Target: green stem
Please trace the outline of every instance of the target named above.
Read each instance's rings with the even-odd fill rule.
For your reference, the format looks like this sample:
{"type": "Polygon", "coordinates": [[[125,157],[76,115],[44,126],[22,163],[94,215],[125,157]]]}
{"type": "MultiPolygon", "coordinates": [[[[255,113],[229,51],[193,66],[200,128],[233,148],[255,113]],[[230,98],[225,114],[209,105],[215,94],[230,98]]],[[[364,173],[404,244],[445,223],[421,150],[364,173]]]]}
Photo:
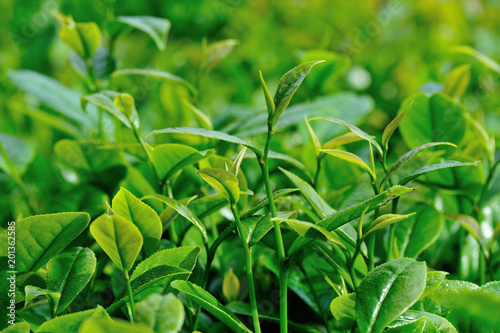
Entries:
{"type": "MultiPolygon", "coordinates": [[[[395,224],[391,224],[393,225],[390,225],[388,243],[387,258],[386,262],[392,260],[392,256],[394,248],[395,227],[395,224]]],[[[399,197],[393,199],[392,204],[392,209],[391,213],[396,215],[397,211],[397,207],[399,202],[399,197]]]]}
{"type": "MultiPolygon", "coordinates": [[[[214,255],[210,255],[210,249],[206,243],[205,246],[207,254],[207,263],[206,263],[204,275],[201,287],[205,290],[208,283],[208,281],[211,265],[213,261],[214,257],[214,255]]],[[[193,320],[193,325],[192,330],[196,332],[197,328],[201,311],[201,306],[197,305],[195,308],[195,314],[193,320]]]]}
{"type": "Polygon", "coordinates": [[[322,157],[321,155],[317,157],[317,167],[314,179],[314,187],[317,191],[318,187],[319,179],[321,168],[322,157]]]}
{"type": "Polygon", "coordinates": [[[128,295],[129,295],[130,311],[130,321],[133,322],[134,322],[135,312],[135,307],[132,290],[131,288],[130,279],[128,273],[129,272],[123,271],[125,279],[126,279],[128,295]]]}
{"type": "Polygon", "coordinates": [[[254,281],[251,255],[251,251],[246,240],[244,236],[244,232],[242,224],[239,217],[239,213],[236,204],[231,204],[231,210],[235,219],[236,224],[241,241],[243,246],[244,252],[246,259],[246,269],[248,284],[248,289],[250,300],[252,317],[253,321],[254,329],[256,333],[260,333],[261,332],[258,312],[254,281]]]}
{"type": "Polygon", "coordinates": [[[135,125],[131,122],[130,121],[132,129],[132,130],[136,139],[140,145],[146,156],[148,163],[152,169],[153,171],[159,188],[158,193],[162,194],[162,183],[161,185],[159,174],[153,162],[152,156],[144,141],[142,139],[135,125]]]}
{"type": "MultiPolygon", "coordinates": [[[[288,333],[287,305],[287,274],[286,259],[282,235],[279,223],[278,221],[273,221],[276,239],[280,269],[279,270],[280,307],[280,333],[288,333]]],[[[277,212],[272,192],[267,161],[271,140],[272,142],[273,129],[269,128],[263,157],[259,161],[262,171],[272,218],[273,217],[277,217],[277,212]]]]}
{"type": "Polygon", "coordinates": [[[328,320],[327,316],[321,303],[317,293],[315,290],[311,280],[308,275],[304,268],[301,266],[299,266],[300,271],[301,271],[305,278],[308,284],[314,299],[314,300],[318,307],[319,311],[324,323],[328,333],[331,333],[331,329],[328,320]]]}
{"type": "Polygon", "coordinates": [[[481,190],[481,192],[477,202],[477,206],[480,210],[481,207],[486,194],[491,184],[496,169],[500,162],[500,160],[498,161],[492,165],[489,171],[487,179],[481,190]]]}

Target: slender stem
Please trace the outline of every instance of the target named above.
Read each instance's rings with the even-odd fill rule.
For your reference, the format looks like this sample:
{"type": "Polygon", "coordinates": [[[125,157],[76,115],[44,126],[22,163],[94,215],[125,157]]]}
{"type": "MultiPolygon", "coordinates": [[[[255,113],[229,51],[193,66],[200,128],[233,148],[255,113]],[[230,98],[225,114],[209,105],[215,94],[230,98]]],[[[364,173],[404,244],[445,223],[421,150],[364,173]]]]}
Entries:
{"type": "Polygon", "coordinates": [[[299,266],[300,271],[301,271],[305,278],[313,296],[314,300],[318,307],[321,316],[323,320],[328,333],[331,333],[331,329],[328,321],[327,316],[321,303],[317,293],[315,290],[311,280],[308,275],[304,268],[301,266],[299,266]]]}
{"type": "MultiPolygon", "coordinates": [[[[286,265],[286,260],[281,229],[278,221],[273,221],[276,238],[280,268],[279,271],[280,306],[280,333],[288,333],[287,305],[287,275],[288,271],[286,265]]],[[[277,217],[277,213],[272,191],[270,180],[267,160],[271,141],[272,141],[273,129],[269,128],[263,157],[259,161],[262,171],[272,218],[273,217],[277,217]]]]}
{"type": "MultiPolygon", "coordinates": [[[[208,281],[211,265],[213,261],[214,257],[214,255],[210,255],[210,250],[209,246],[205,242],[205,246],[207,254],[207,262],[205,266],[205,270],[201,287],[205,290],[208,282],[208,281]]],[[[192,330],[196,332],[197,328],[201,311],[201,307],[200,305],[196,305],[195,310],[195,314],[194,314],[192,330]]]]}
{"type": "Polygon", "coordinates": [[[345,249],[343,249],[344,255],[345,255],[346,263],[352,283],[354,291],[356,291],[357,286],[357,282],[354,267],[354,260],[352,260],[356,258],[350,256],[349,250],[345,249]]]}
{"type": "Polygon", "coordinates": [[[128,295],[129,295],[130,315],[130,321],[133,322],[134,322],[135,312],[135,307],[132,290],[131,288],[130,279],[127,271],[123,271],[125,279],[126,279],[128,295]]]}
{"type": "Polygon", "coordinates": [[[239,217],[239,213],[236,204],[231,204],[231,210],[235,219],[236,224],[241,241],[243,246],[244,252],[246,259],[246,271],[247,275],[248,289],[250,300],[252,317],[253,321],[254,329],[256,333],[260,333],[261,332],[258,312],[254,281],[251,255],[251,251],[245,238],[244,237],[243,227],[239,217]]]}
{"type": "MultiPolygon", "coordinates": [[[[371,271],[374,267],[374,252],[376,236],[377,232],[376,231],[374,232],[368,236],[368,256],[369,260],[368,271],[371,271]]],[[[374,180],[373,179],[372,184],[375,196],[376,195],[380,194],[379,193],[378,189],[374,180]]],[[[379,216],[380,210],[379,208],[376,208],[374,212],[374,220],[379,216]]]]}
{"type": "Polygon", "coordinates": [[[319,179],[321,168],[322,159],[322,155],[321,155],[317,157],[317,166],[315,175],[314,180],[314,184],[313,184],[315,189],[317,190],[318,188],[319,179]]]}
{"type": "MultiPolygon", "coordinates": [[[[388,244],[387,249],[388,247],[387,254],[387,261],[388,261],[392,260],[392,256],[394,248],[395,227],[395,224],[391,224],[389,228],[389,233],[388,244]]],[[[391,213],[396,215],[397,211],[397,207],[399,202],[399,197],[393,199],[392,204],[392,209],[391,213]]]]}
{"type": "Polygon", "coordinates": [[[161,195],[162,191],[162,184],[160,183],[160,179],[159,174],[153,162],[152,156],[144,141],[142,139],[135,125],[131,122],[131,124],[132,130],[136,139],[140,145],[146,156],[148,163],[152,169],[154,173],[159,188],[159,192],[161,195]]]}
{"type": "MultiPolygon", "coordinates": [[[[93,64],[92,63],[91,59],[86,59],[85,61],[87,69],[87,73],[91,84],[90,89],[92,92],[96,92],[100,90],[98,81],[93,64]]],[[[103,121],[103,111],[99,106],[98,108],[98,129],[100,138],[104,139],[105,137],[103,121]]]]}
{"type": "Polygon", "coordinates": [[[500,162],[500,160],[498,161],[492,165],[489,171],[487,179],[481,190],[481,192],[477,202],[477,205],[480,209],[481,207],[484,199],[493,179],[494,174],[496,169],[500,162]]]}

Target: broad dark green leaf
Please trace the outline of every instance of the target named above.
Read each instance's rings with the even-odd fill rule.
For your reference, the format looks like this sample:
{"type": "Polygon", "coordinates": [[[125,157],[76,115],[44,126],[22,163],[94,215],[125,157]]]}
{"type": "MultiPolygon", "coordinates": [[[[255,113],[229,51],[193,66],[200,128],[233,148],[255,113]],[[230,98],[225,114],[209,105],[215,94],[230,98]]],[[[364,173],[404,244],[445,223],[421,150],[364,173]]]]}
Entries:
{"type": "Polygon", "coordinates": [[[413,149],[401,156],[393,165],[387,174],[383,179],[381,183],[383,185],[391,177],[402,167],[416,155],[420,152],[428,148],[434,147],[440,145],[447,145],[455,147],[457,146],[453,144],[446,142],[432,142],[420,146],[413,149]]]}
{"type": "Polygon", "coordinates": [[[464,93],[470,81],[471,72],[470,71],[471,66],[467,64],[463,65],[457,67],[452,70],[446,79],[444,85],[444,93],[454,98],[461,97],[464,93]]]}
{"type": "Polygon", "coordinates": [[[83,323],[80,328],[78,332],[81,333],[125,333],[123,332],[132,333],[155,333],[145,325],[141,324],[133,323],[128,322],[122,319],[117,319],[111,320],[102,318],[100,319],[92,320],[88,320],[83,323]]]}
{"type": "Polygon", "coordinates": [[[115,105],[114,100],[120,95],[116,91],[104,90],[97,93],[92,94],[81,97],[81,106],[83,110],[86,110],[88,103],[91,103],[101,108],[116,118],[128,128],[132,128],[131,121],[137,129],[139,126],[139,117],[136,109],[134,108],[130,119],[115,105]]]}
{"type": "Polygon", "coordinates": [[[126,189],[122,187],[115,196],[112,201],[112,210],[118,215],[134,223],[142,235],[144,252],[148,256],[156,251],[158,244],[163,232],[162,224],[160,219],[156,212],[148,205],[136,197],[126,189]]]}
{"type": "Polygon", "coordinates": [[[130,221],[118,215],[110,215],[104,214],[94,220],[90,227],[90,232],[96,241],[120,270],[127,272],[131,269],[143,245],[143,238],[138,228],[130,221]]]}
{"type": "Polygon", "coordinates": [[[407,322],[404,324],[396,326],[392,328],[390,328],[385,332],[398,333],[439,333],[439,331],[431,320],[425,317],[422,317],[414,321],[407,322]]]}
{"type": "Polygon", "coordinates": [[[198,286],[186,281],[175,281],[171,283],[173,288],[181,292],[193,301],[226,325],[235,332],[241,332],[252,333],[236,316],[236,315],[223,305],[212,295],[198,286]]]}
{"type": "Polygon", "coordinates": [[[341,295],[333,299],[330,305],[330,310],[337,323],[342,329],[346,330],[350,330],[356,320],[356,293],[351,293],[342,295],[341,295]]]}
{"type": "Polygon", "coordinates": [[[449,333],[458,333],[455,327],[448,321],[444,318],[440,316],[428,312],[422,311],[415,311],[409,310],[393,322],[390,326],[392,329],[387,331],[392,331],[396,327],[400,329],[399,332],[410,332],[402,330],[407,327],[412,323],[416,321],[421,321],[422,318],[427,320],[428,326],[435,330],[432,332],[449,333]],[[429,324],[432,323],[432,325],[429,324]]]}
{"type": "Polygon", "coordinates": [[[433,95],[429,97],[423,93],[418,93],[406,99],[401,105],[400,112],[406,109],[412,101],[412,112],[408,113],[399,126],[400,132],[406,144],[412,149],[421,145],[431,142],[450,142],[454,144],[459,145],[464,137],[467,127],[466,113],[462,105],[455,103],[453,99],[445,94],[439,93],[433,95]]]}
{"type": "Polygon", "coordinates": [[[259,157],[264,155],[261,149],[249,142],[238,137],[227,134],[223,132],[208,130],[200,128],[186,127],[178,127],[176,128],[168,128],[154,131],[150,133],[147,137],[154,135],[173,133],[202,136],[207,138],[216,139],[228,142],[242,145],[247,147],[255,153],[259,157]]]}
{"type": "Polygon", "coordinates": [[[116,21],[108,22],[107,28],[112,38],[116,38],[116,36],[126,29],[126,26],[132,27],[142,31],[149,35],[154,41],[159,50],[164,50],[166,47],[166,43],[167,35],[170,29],[171,25],[170,21],[164,18],[149,16],[117,16],[116,21]]]}
{"type": "Polygon", "coordinates": [[[281,115],[288,106],[293,96],[305,78],[312,68],[314,66],[325,61],[311,61],[299,65],[291,69],[291,70],[284,74],[279,83],[274,97],[275,111],[272,118],[272,129],[276,125],[281,115]]]}
{"type": "Polygon", "coordinates": [[[381,156],[383,155],[383,151],[380,145],[369,135],[365,132],[360,129],[356,126],[352,124],[348,123],[343,120],[337,118],[327,117],[315,117],[309,120],[312,120],[310,121],[317,120],[322,120],[331,122],[342,125],[346,127],[352,132],[356,134],[363,139],[369,142],[376,148],[380,155],[381,156]]]}
{"type": "Polygon", "coordinates": [[[61,294],[56,313],[62,313],[74,299],[83,289],[91,279],[95,271],[96,265],[96,258],[94,252],[88,248],[77,247],[62,253],[52,258],[47,265],[47,289],[61,294]]]}
{"type": "Polygon", "coordinates": [[[108,315],[106,311],[101,306],[97,306],[97,308],[69,314],[61,316],[59,316],[44,323],[36,330],[36,333],[78,333],[80,326],[85,320],[89,319],[91,320],[103,318],[110,320],[108,315]]]}
{"type": "Polygon", "coordinates": [[[397,241],[399,252],[403,255],[409,257],[416,257],[437,240],[444,222],[443,214],[430,205],[419,205],[411,208],[411,211],[416,212],[416,215],[411,217],[407,220],[400,223],[395,227],[395,236],[397,241]]]}
{"type": "Polygon", "coordinates": [[[378,333],[383,331],[390,323],[407,310],[419,299],[425,287],[426,279],[426,266],[424,262],[417,262],[415,259],[403,258],[394,260],[377,267],[369,273],[361,283],[357,290],[356,305],[356,310],[358,326],[362,332],[371,333],[378,333]]]}
{"type": "Polygon", "coordinates": [[[86,213],[57,213],[59,214],[36,215],[19,220],[16,224],[16,269],[18,274],[28,272],[34,272],[47,263],[50,259],[58,254],[63,250],[77,237],[85,230],[89,223],[91,217],[86,213]]]}
{"type": "Polygon", "coordinates": [[[178,333],[181,329],[184,323],[185,314],[183,302],[171,293],[166,295],[153,294],[136,304],[135,309],[135,315],[134,320],[138,323],[144,324],[157,333],[178,333]]]}
{"type": "Polygon", "coordinates": [[[234,204],[238,202],[240,195],[240,191],[237,177],[233,174],[228,171],[220,169],[208,168],[204,168],[198,171],[198,173],[202,178],[219,192],[223,194],[226,198],[230,204],[234,204]]]}
{"type": "Polygon", "coordinates": [[[166,81],[167,82],[181,85],[188,89],[188,90],[192,95],[196,95],[197,91],[195,87],[189,82],[171,73],[155,69],[121,69],[123,70],[118,70],[114,72],[111,76],[112,78],[125,75],[131,75],[148,76],[166,81]]]}
{"type": "Polygon", "coordinates": [[[48,106],[74,122],[92,128],[97,128],[97,120],[93,119],[81,109],[80,100],[81,95],[53,79],[36,72],[28,70],[19,70],[15,71],[9,71],[9,77],[13,84],[17,86],[21,90],[36,97],[42,103],[48,106]]]}
{"type": "Polygon", "coordinates": [[[207,157],[214,153],[213,149],[200,152],[192,147],[180,144],[163,144],[155,147],[152,153],[153,162],[158,172],[161,179],[165,181],[170,179],[174,176],[176,172],[187,166],[198,162],[198,161],[207,157]]]}
{"type": "Polygon", "coordinates": [[[441,163],[422,167],[411,174],[405,177],[399,181],[399,184],[404,185],[413,180],[421,176],[433,171],[450,168],[456,167],[469,166],[477,166],[481,161],[471,162],[446,161],[441,163]]]}
{"type": "Polygon", "coordinates": [[[147,199],[149,198],[156,199],[166,204],[173,209],[179,214],[185,218],[190,222],[197,228],[198,228],[201,233],[205,243],[207,243],[208,239],[207,232],[204,223],[186,206],[180,202],[176,200],[166,196],[158,194],[154,195],[150,195],[141,199],[147,199]]]}

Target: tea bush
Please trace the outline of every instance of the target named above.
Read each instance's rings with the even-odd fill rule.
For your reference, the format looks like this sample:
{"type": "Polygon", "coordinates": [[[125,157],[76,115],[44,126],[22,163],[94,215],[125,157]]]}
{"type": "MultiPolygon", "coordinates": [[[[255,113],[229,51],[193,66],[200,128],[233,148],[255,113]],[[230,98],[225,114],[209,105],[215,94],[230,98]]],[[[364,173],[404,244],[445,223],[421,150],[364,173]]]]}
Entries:
{"type": "MultiPolygon", "coordinates": [[[[435,50],[444,65],[438,78],[430,67],[422,66],[422,72],[406,73],[404,64],[395,73],[403,77],[424,76],[424,85],[410,77],[397,98],[400,80],[385,82],[384,71],[395,62],[387,57],[377,73],[377,63],[389,55],[376,36],[367,35],[369,23],[383,29],[385,13],[403,27],[419,25],[418,21],[403,22],[409,10],[430,19],[425,10],[437,5],[386,4],[365,27],[366,46],[357,35],[334,51],[313,49],[304,42],[297,64],[276,80],[273,76],[284,65],[264,59],[279,54],[249,49],[266,38],[245,32],[242,26],[252,26],[258,11],[228,3],[241,39],[202,40],[218,29],[215,19],[202,21],[191,30],[188,18],[212,7],[191,5],[194,13],[175,16],[175,20],[145,15],[114,15],[114,2],[103,3],[107,15],[96,22],[76,20],[56,11],[57,39],[49,56],[52,69],[35,71],[21,65],[6,72],[0,143],[0,176],[3,229],[1,281],[2,332],[368,332],[500,332],[499,185],[495,139],[498,134],[498,89],[494,84],[484,88],[479,80],[498,80],[500,64],[474,48],[462,45],[435,50]],[[375,81],[361,65],[371,47],[378,58],[368,65],[375,81]],[[170,29],[173,35],[202,41],[200,46],[173,36],[166,45],[170,29]],[[258,72],[259,56],[265,66],[258,72]]],[[[11,41],[31,56],[38,40],[11,33],[11,41]]],[[[283,17],[301,19],[297,9],[268,4],[261,11],[284,9],[283,17]]],[[[273,19],[266,27],[267,44],[277,41],[270,28],[278,23],[273,19]]],[[[321,23],[305,22],[309,32],[321,29],[321,23]]],[[[331,5],[321,3],[303,16],[318,12],[331,5]]],[[[67,2],[60,9],[73,6],[78,17],[78,5],[67,2]]],[[[391,34],[391,47],[403,43],[391,34]]],[[[403,59],[408,49],[392,50],[403,59]]],[[[354,13],[357,9],[345,4],[344,11],[354,13]]],[[[285,24],[274,31],[294,30],[285,24]]],[[[290,43],[283,40],[284,51],[290,52],[290,43]]],[[[346,24],[340,12],[339,28],[346,24]]]]}

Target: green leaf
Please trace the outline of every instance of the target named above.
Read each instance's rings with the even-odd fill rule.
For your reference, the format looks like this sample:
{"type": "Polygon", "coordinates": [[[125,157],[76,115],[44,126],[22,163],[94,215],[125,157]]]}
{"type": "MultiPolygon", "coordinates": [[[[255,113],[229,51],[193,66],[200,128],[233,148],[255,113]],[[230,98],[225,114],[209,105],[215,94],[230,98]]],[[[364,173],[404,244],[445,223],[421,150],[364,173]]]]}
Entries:
{"type": "Polygon", "coordinates": [[[417,154],[425,149],[441,145],[448,145],[453,147],[457,146],[453,144],[448,142],[432,142],[417,147],[411,150],[400,157],[393,165],[381,182],[382,186],[391,177],[402,167],[417,154]]]}
{"type": "Polygon", "coordinates": [[[322,149],[322,146],[319,140],[306,117],[304,117],[305,123],[307,127],[310,137],[314,147],[316,156],[319,157],[320,153],[321,155],[320,149],[322,149]]]}
{"type": "Polygon", "coordinates": [[[154,41],[159,50],[164,50],[166,47],[166,39],[171,26],[170,21],[164,18],[149,16],[118,16],[114,22],[108,22],[107,29],[113,39],[119,34],[125,30],[127,26],[135,28],[149,35],[154,41]]]}
{"type": "Polygon", "coordinates": [[[277,90],[274,97],[275,111],[272,118],[272,128],[274,128],[280,117],[284,111],[288,106],[293,96],[305,78],[312,68],[314,66],[325,61],[311,61],[299,65],[293,68],[283,75],[278,85],[277,90]]]}
{"type": "Polygon", "coordinates": [[[472,57],[474,58],[488,68],[500,74],[500,64],[495,61],[489,57],[478,51],[469,46],[457,46],[451,49],[454,53],[467,55],[472,57]]]}
{"type": "Polygon", "coordinates": [[[416,257],[437,240],[444,222],[443,214],[430,205],[419,205],[411,208],[411,211],[415,211],[416,215],[413,216],[397,225],[395,230],[395,234],[399,250],[400,253],[408,257],[416,257]]]}
{"type": "Polygon", "coordinates": [[[193,115],[201,127],[204,128],[208,130],[213,130],[213,125],[211,120],[209,116],[186,100],[183,100],[183,103],[187,108],[193,115]]]}
{"type": "Polygon", "coordinates": [[[421,299],[429,295],[440,286],[448,274],[447,272],[439,271],[428,271],[427,274],[426,281],[426,285],[424,291],[420,297],[421,299]]]}
{"type": "Polygon", "coordinates": [[[322,120],[331,122],[342,125],[346,127],[352,132],[356,134],[363,139],[369,142],[376,148],[380,155],[382,157],[383,153],[381,146],[369,135],[365,132],[361,130],[356,126],[352,124],[346,122],[340,119],[329,117],[315,117],[310,119],[310,121],[318,120],[322,120]]]}
{"type": "Polygon", "coordinates": [[[238,45],[240,41],[233,39],[226,39],[228,40],[223,40],[215,42],[209,45],[206,49],[205,54],[206,58],[204,66],[204,72],[207,73],[215,67],[233,50],[234,46],[238,45]]]}
{"type": "Polygon", "coordinates": [[[80,326],[85,320],[89,319],[91,320],[103,318],[110,320],[108,315],[106,311],[101,306],[97,306],[97,308],[69,314],[57,317],[48,321],[44,322],[36,331],[36,333],[78,333],[80,326]]]}
{"type": "Polygon", "coordinates": [[[35,156],[35,148],[32,143],[0,132],[0,146],[2,146],[13,165],[10,165],[3,155],[1,147],[0,148],[0,169],[4,171],[8,175],[12,177],[15,174],[21,175],[24,174],[28,166],[33,160],[35,156]]]}
{"type": "Polygon", "coordinates": [[[115,105],[126,118],[129,119],[135,114],[137,114],[137,111],[135,107],[135,101],[133,97],[129,94],[125,93],[119,93],[113,100],[114,105],[115,105]]]}
{"type": "Polygon", "coordinates": [[[62,313],[74,299],[83,289],[91,279],[96,269],[96,258],[94,252],[88,248],[77,247],[62,253],[52,258],[47,265],[47,289],[60,293],[60,299],[57,308],[57,313],[62,313]]]}
{"type": "Polygon", "coordinates": [[[202,178],[219,192],[223,194],[226,198],[230,204],[236,204],[239,200],[239,191],[238,180],[236,176],[228,171],[219,169],[209,168],[205,168],[198,171],[198,173],[202,178]]]}
{"type": "Polygon", "coordinates": [[[470,70],[471,66],[467,64],[463,65],[457,67],[452,70],[446,79],[444,85],[444,93],[454,98],[461,97],[464,93],[470,81],[471,72],[470,70]]]}
{"type": "Polygon", "coordinates": [[[9,325],[8,327],[1,331],[1,333],[30,333],[30,325],[26,322],[18,322],[14,325],[9,325]]]}
{"type": "Polygon", "coordinates": [[[152,330],[158,333],[178,333],[181,329],[183,325],[185,316],[184,305],[175,295],[170,293],[166,295],[153,294],[136,304],[135,309],[135,315],[134,320],[147,326],[152,330]]]}
{"type": "MultiPolygon", "coordinates": [[[[264,207],[268,206],[268,198],[266,197],[251,208],[243,213],[242,213],[240,217],[242,220],[253,215],[254,214],[264,207]]],[[[287,195],[294,192],[295,192],[300,190],[297,188],[286,188],[284,189],[278,190],[274,192],[273,191],[273,196],[274,200],[287,195]]]]}
{"type": "Polygon", "coordinates": [[[337,323],[341,329],[346,330],[350,330],[353,326],[356,319],[356,293],[348,293],[334,298],[330,305],[330,310],[337,323]]]}
{"type": "Polygon", "coordinates": [[[111,79],[119,76],[128,75],[133,75],[146,76],[155,78],[163,80],[170,83],[177,84],[183,86],[188,89],[188,91],[193,95],[197,95],[197,90],[191,83],[187,81],[182,78],[168,72],[163,71],[155,69],[122,69],[116,71],[111,74],[111,79]]]}
{"type": "Polygon", "coordinates": [[[132,267],[143,245],[143,238],[138,228],[130,221],[118,215],[111,215],[103,214],[95,220],[90,227],[90,231],[95,240],[118,268],[127,273],[132,267]]]}
{"type": "Polygon", "coordinates": [[[412,102],[412,112],[408,113],[399,126],[399,131],[406,144],[412,149],[429,142],[448,142],[459,145],[464,137],[467,129],[467,124],[466,113],[463,106],[457,103],[450,97],[444,94],[440,93],[435,94],[430,97],[420,92],[411,96],[401,103],[400,113],[404,111],[412,102]]]}
{"type": "Polygon", "coordinates": [[[336,211],[328,205],[314,189],[313,187],[299,177],[292,173],[282,168],[278,168],[300,189],[302,194],[320,217],[324,217],[328,215],[332,214],[336,211]]]}
{"type": "Polygon", "coordinates": [[[404,258],[391,261],[375,268],[365,277],[357,290],[356,305],[357,322],[359,327],[362,332],[371,333],[377,333],[381,332],[395,319],[402,314],[419,299],[425,287],[426,275],[426,267],[424,262],[417,262],[415,259],[404,258]]]}
{"type": "Polygon", "coordinates": [[[121,111],[117,106],[114,101],[120,94],[114,91],[104,90],[97,93],[92,94],[81,97],[81,106],[83,110],[85,110],[89,102],[101,108],[119,120],[128,128],[132,128],[132,123],[136,128],[140,126],[139,125],[139,119],[137,111],[134,106],[130,118],[121,111]]]}
{"type": "Polygon", "coordinates": [[[59,302],[61,295],[59,292],[55,292],[50,290],[40,288],[40,287],[29,285],[25,287],[25,306],[27,306],[36,298],[42,297],[46,297],[48,300],[49,307],[53,316],[55,316],[57,309],[57,305],[59,302]]]}
{"type": "Polygon", "coordinates": [[[401,325],[399,325],[389,329],[385,332],[398,333],[439,333],[438,329],[435,326],[431,320],[425,317],[422,317],[418,319],[401,325]]]}
{"type": "Polygon", "coordinates": [[[347,133],[342,135],[334,138],[329,141],[323,145],[324,150],[325,149],[332,149],[351,143],[363,140],[360,136],[353,132],[349,132],[347,133]]]}
{"type": "Polygon", "coordinates": [[[56,213],[58,214],[37,215],[25,218],[16,222],[16,269],[18,274],[28,272],[32,272],[36,271],[47,263],[50,259],[58,254],[63,250],[87,228],[91,217],[86,213],[56,213]]]}
{"type": "Polygon", "coordinates": [[[82,59],[87,60],[93,57],[101,41],[101,32],[97,24],[93,22],[78,23],[72,22],[71,24],[62,26],[59,32],[59,36],[61,40],[77,53],[82,59]]]}
{"type": "Polygon", "coordinates": [[[277,217],[278,218],[272,218],[271,221],[275,221],[284,222],[290,226],[299,236],[309,238],[325,241],[338,246],[342,249],[346,249],[341,239],[334,233],[332,233],[325,229],[313,223],[294,219],[290,219],[277,217]]]}
{"type": "MultiPolygon", "coordinates": [[[[395,327],[400,328],[399,332],[411,332],[409,331],[400,330],[410,326],[408,325],[416,321],[420,322],[422,318],[425,319],[430,327],[434,327],[432,332],[449,333],[458,333],[456,329],[449,321],[442,317],[428,312],[422,311],[415,311],[409,310],[393,322],[390,327],[395,329],[395,327]],[[429,325],[432,324],[432,326],[429,325]]],[[[394,331],[391,329],[387,331],[394,331]]]]}
{"type": "Polygon", "coordinates": [[[259,157],[263,156],[263,153],[261,149],[249,142],[238,137],[234,136],[221,132],[199,128],[189,127],[178,127],[174,128],[168,128],[154,131],[150,133],[147,137],[154,135],[173,133],[202,136],[208,138],[216,139],[228,142],[242,145],[247,147],[255,153],[259,157]]]}
{"type": "Polygon", "coordinates": [[[153,162],[159,174],[160,178],[164,181],[171,179],[177,172],[187,166],[195,163],[213,154],[214,150],[208,150],[201,152],[191,147],[180,144],[163,144],[155,147],[152,153],[153,162]]]}
{"type": "Polygon", "coordinates": [[[166,196],[158,194],[154,195],[150,195],[141,199],[146,199],[150,198],[158,200],[166,204],[173,209],[178,213],[189,221],[197,228],[198,228],[201,233],[205,243],[208,243],[208,237],[206,229],[204,223],[186,206],[180,202],[166,196]]]}
{"type": "Polygon", "coordinates": [[[360,158],[356,155],[352,153],[345,151],[334,149],[320,149],[319,151],[327,154],[341,159],[356,165],[365,171],[369,173],[369,174],[372,179],[376,179],[376,176],[373,170],[360,158]]]}
{"type": "MultiPolygon", "coordinates": [[[[131,276],[131,283],[134,299],[138,296],[144,298],[154,293],[159,293],[164,291],[171,281],[176,280],[183,280],[188,279],[195,265],[201,249],[197,246],[188,246],[158,251],[138,264],[131,276]]],[[[128,301],[128,296],[124,289],[120,297],[106,309],[109,314],[113,313],[128,301]]]]}
{"type": "Polygon", "coordinates": [[[23,91],[36,97],[42,103],[78,124],[92,128],[97,128],[97,122],[81,109],[80,100],[81,95],[53,79],[36,72],[28,70],[8,71],[9,77],[13,84],[23,91]]]}
{"type": "Polygon", "coordinates": [[[131,323],[121,319],[114,319],[112,322],[111,320],[102,318],[103,319],[89,320],[85,321],[81,326],[79,333],[125,333],[123,332],[132,333],[154,333],[154,331],[150,330],[146,325],[134,323],[131,323]]]}
{"type": "Polygon", "coordinates": [[[374,220],[368,229],[366,233],[363,234],[366,236],[375,231],[386,227],[392,224],[397,223],[406,219],[407,219],[412,216],[416,214],[415,213],[411,213],[409,214],[404,215],[396,214],[385,214],[378,217],[374,220]]]}
{"type": "Polygon", "coordinates": [[[208,312],[214,316],[235,332],[243,332],[252,333],[236,316],[236,315],[223,305],[212,295],[195,284],[185,281],[175,281],[171,283],[173,288],[183,293],[194,302],[199,305],[208,312]]]}
{"type": "MultiPolygon", "coordinates": [[[[261,84],[265,98],[268,112],[268,120],[272,119],[274,113],[276,108],[273,100],[268,89],[264,79],[261,71],[259,71],[260,78],[261,84]]],[[[269,124],[269,126],[271,125],[273,124],[269,124]]]]}
{"type": "Polygon", "coordinates": [[[446,219],[451,221],[460,223],[461,226],[468,231],[471,236],[478,241],[481,246],[483,245],[483,239],[480,226],[477,220],[471,216],[463,214],[445,214],[446,219]]]}
{"type": "Polygon", "coordinates": [[[122,187],[115,196],[112,201],[112,208],[115,213],[129,221],[133,222],[140,232],[143,239],[143,246],[146,256],[148,256],[156,251],[159,242],[163,232],[162,222],[156,212],[148,205],[136,197],[126,189],[122,187]]]}
{"type": "Polygon", "coordinates": [[[222,288],[223,294],[227,301],[230,302],[237,300],[240,293],[240,283],[238,278],[234,273],[232,268],[230,268],[228,272],[225,276],[223,281],[222,288]]]}
{"type": "Polygon", "coordinates": [[[409,182],[421,176],[433,171],[450,168],[456,167],[469,166],[477,166],[481,161],[469,162],[447,161],[440,163],[422,167],[408,176],[407,176],[399,181],[399,185],[405,185],[409,182]]]}
{"type": "Polygon", "coordinates": [[[410,110],[412,103],[410,103],[410,105],[403,111],[396,116],[385,128],[383,132],[382,139],[382,146],[387,153],[388,148],[388,144],[391,137],[394,132],[408,112],[410,110]]]}

